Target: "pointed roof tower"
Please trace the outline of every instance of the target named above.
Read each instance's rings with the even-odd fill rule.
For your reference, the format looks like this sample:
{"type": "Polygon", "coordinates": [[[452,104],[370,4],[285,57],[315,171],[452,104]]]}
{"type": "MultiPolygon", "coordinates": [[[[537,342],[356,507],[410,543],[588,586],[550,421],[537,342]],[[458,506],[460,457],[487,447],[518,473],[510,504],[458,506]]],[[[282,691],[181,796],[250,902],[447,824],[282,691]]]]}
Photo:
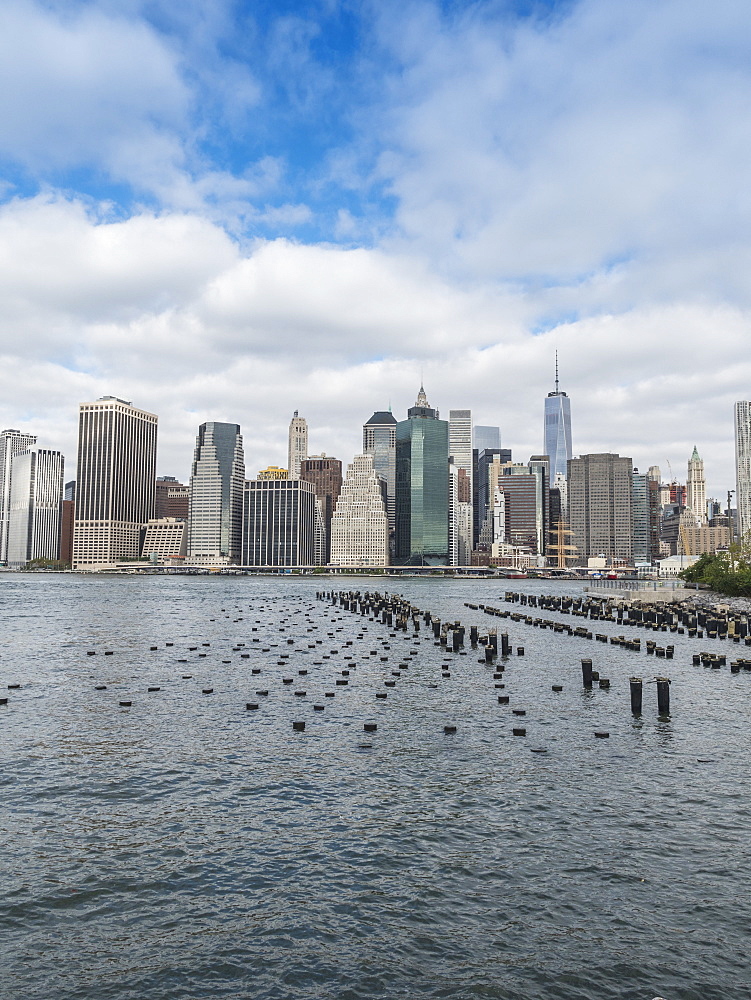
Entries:
{"type": "Polygon", "coordinates": [[[408,409],[407,414],[408,418],[439,419],[438,411],[432,408],[429,403],[422,383],[414,406],[408,409]]]}

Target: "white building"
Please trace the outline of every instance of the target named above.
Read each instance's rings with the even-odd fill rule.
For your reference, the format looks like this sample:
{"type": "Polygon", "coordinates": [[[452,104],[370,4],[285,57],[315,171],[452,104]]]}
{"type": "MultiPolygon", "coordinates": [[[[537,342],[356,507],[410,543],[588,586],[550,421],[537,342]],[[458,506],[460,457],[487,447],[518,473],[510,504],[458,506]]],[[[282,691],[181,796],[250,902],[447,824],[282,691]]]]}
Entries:
{"type": "Polygon", "coordinates": [[[0,564],[4,564],[7,559],[7,552],[9,521],[9,514],[11,483],[11,464],[14,456],[31,448],[36,444],[37,439],[35,435],[25,434],[13,429],[5,429],[0,434],[0,564]]]}
{"type": "Polygon", "coordinates": [[[306,420],[298,415],[299,411],[295,410],[289,427],[288,442],[288,479],[293,480],[299,479],[302,461],[308,458],[308,428],[306,420]]]}
{"type": "Polygon", "coordinates": [[[167,517],[156,519],[151,519],[146,523],[142,555],[152,559],[161,564],[170,559],[184,559],[187,548],[187,522],[182,519],[167,517]]]}
{"type": "Polygon", "coordinates": [[[695,446],[691,457],[688,463],[688,468],[686,502],[687,507],[697,519],[699,524],[706,524],[706,487],[704,473],[704,464],[695,446]]]}
{"type": "Polygon", "coordinates": [[[382,567],[388,565],[388,520],[380,479],[375,472],[371,455],[355,456],[348,469],[331,523],[331,566],[346,567],[382,567]]]}
{"type": "Polygon", "coordinates": [[[44,449],[35,449],[16,454],[11,464],[11,486],[8,525],[7,565],[12,568],[23,568],[29,561],[40,558],[56,561],[60,555],[61,520],[64,483],[64,460],[61,452],[44,449]]]}
{"type": "Polygon", "coordinates": [[[73,550],[73,568],[101,568],[115,564],[122,558],[136,558],[140,556],[141,528],[154,514],[157,434],[157,417],[115,397],[105,396],[96,401],[80,404],[75,520],[73,550]]]}
{"type": "Polygon", "coordinates": [[[736,494],[738,518],[738,531],[739,539],[743,540],[751,530],[751,402],[738,400],[735,404],[735,447],[736,469],[736,494]]]}
{"type": "Polygon", "coordinates": [[[220,566],[240,562],[242,543],[243,492],[245,481],[243,442],[239,425],[220,422],[206,422],[199,427],[191,472],[187,552],[188,562],[197,565],[220,566]]]}
{"type": "Polygon", "coordinates": [[[470,482],[470,496],[469,500],[471,504],[472,490],[473,460],[472,449],[472,417],[471,410],[449,410],[449,455],[453,457],[454,466],[458,469],[464,469],[470,482]]]}
{"type": "Polygon", "coordinates": [[[451,459],[449,465],[450,480],[449,501],[449,565],[456,566],[471,566],[473,522],[473,512],[472,503],[459,499],[460,493],[460,476],[463,475],[451,459]]]}

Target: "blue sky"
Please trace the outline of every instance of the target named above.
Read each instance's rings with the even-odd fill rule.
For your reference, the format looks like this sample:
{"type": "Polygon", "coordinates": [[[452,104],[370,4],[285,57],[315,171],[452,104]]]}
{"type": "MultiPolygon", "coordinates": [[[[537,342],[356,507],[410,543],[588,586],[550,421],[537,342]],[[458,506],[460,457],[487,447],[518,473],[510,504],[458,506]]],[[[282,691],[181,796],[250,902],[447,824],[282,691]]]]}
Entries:
{"type": "Polygon", "coordinates": [[[248,471],[284,460],[286,426],[295,408],[309,418],[312,447],[348,459],[358,449],[361,422],[391,399],[396,413],[412,403],[422,370],[431,401],[442,409],[472,407],[478,423],[501,425],[504,441],[521,460],[541,450],[542,398],[550,387],[555,349],[572,403],[575,451],[611,450],[682,471],[695,442],[706,461],[711,492],[732,486],[732,402],[751,391],[749,347],[751,195],[747,165],[751,159],[751,20],[738,0],[569,0],[565,3],[366,2],[275,3],[5,0],[0,15],[0,352],[7,385],[0,401],[2,426],[24,426],[73,458],[77,402],[112,391],[160,415],[160,473],[187,476],[196,424],[203,419],[238,420],[245,428],[248,471]]]}

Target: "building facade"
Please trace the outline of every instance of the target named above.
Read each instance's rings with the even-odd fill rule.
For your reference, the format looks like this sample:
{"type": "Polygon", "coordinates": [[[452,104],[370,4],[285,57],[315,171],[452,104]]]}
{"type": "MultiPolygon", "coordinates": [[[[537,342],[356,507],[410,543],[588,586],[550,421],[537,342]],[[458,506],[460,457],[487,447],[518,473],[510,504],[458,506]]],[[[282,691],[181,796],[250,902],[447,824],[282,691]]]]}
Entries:
{"type": "Polygon", "coordinates": [[[37,440],[36,435],[26,434],[14,429],[5,429],[0,434],[0,564],[5,564],[7,560],[7,553],[11,482],[11,464],[15,455],[33,448],[37,440]]]}
{"type": "Polygon", "coordinates": [[[704,473],[704,464],[695,445],[688,463],[688,471],[686,489],[686,506],[697,519],[699,524],[706,524],[706,485],[704,473]]]}
{"type": "Polygon", "coordinates": [[[220,422],[206,422],[199,427],[191,473],[190,486],[187,558],[191,564],[220,566],[239,562],[241,555],[243,515],[243,491],[245,480],[243,443],[239,425],[220,422]]]}
{"type": "Polygon", "coordinates": [[[252,567],[284,567],[313,566],[316,507],[316,494],[312,484],[301,480],[252,480],[245,483],[242,526],[242,565],[252,567]]]}
{"type": "Polygon", "coordinates": [[[479,453],[485,450],[499,450],[501,447],[501,436],[500,427],[496,426],[482,425],[475,425],[473,429],[473,449],[479,453]]]}
{"type": "Polygon", "coordinates": [[[739,539],[743,541],[751,530],[751,401],[737,401],[735,405],[734,417],[736,474],[736,492],[738,531],[739,539]]]}
{"type": "Polygon", "coordinates": [[[318,545],[317,565],[325,565],[329,562],[331,550],[331,521],[342,487],[342,462],[335,458],[321,455],[307,458],[302,461],[299,479],[313,484],[318,503],[322,537],[318,545]]]}
{"type": "Polygon", "coordinates": [[[94,402],[80,404],[73,554],[73,568],[87,567],[96,568],[114,564],[121,559],[134,559],[140,556],[141,526],[153,516],[154,505],[157,432],[157,417],[115,397],[105,396],[94,402]]]}
{"type": "Polygon", "coordinates": [[[8,527],[7,565],[12,568],[23,568],[30,560],[41,559],[56,561],[60,560],[60,550],[64,480],[64,460],[61,452],[44,449],[31,449],[14,456],[11,466],[11,488],[8,527]]]}
{"type": "Polygon", "coordinates": [[[296,409],[289,426],[288,439],[288,478],[293,481],[299,478],[301,464],[308,456],[308,428],[306,420],[299,415],[296,409]]]}
{"type": "Polygon", "coordinates": [[[569,513],[573,542],[577,547],[579,559],[585,559],[601,555],[612,562],[631,564],[633,556],[632,533],[633,529],[632,476],[632,459],[609,453],[588,454],[570,460],[568,465],[569,513]]]}
{"type": "Polygon", "coordinates": [[[179,519],[171,517],[150,519],[146,524],[142,549],[142,555],[160,564],[172,559],[184,559],[187,551],[187,523],[185,519],[179,519]]]}
{"type": "Polygon", "coordinates": [[[471,410],[466,409],[462,410],[457,409],[449,411],[449,454],[453,459],[453,464],[457,470],[464,470],[469,481],[469,486],[471,491],[473,468],[473,431],[471,410]]]}
{"type": "Polygon", "coordinates": [[[568,476],[568,462],[572,457],[570,400],[565,392],[559,391],[558,373],[556,363],[556,389],[545,398],[544,417],[544,451],[550,462],[550,477],[553,482],[557,476],[568,476]]]}
{"type": "Polygon", "coordinates": [[[376,474],[372,455],[366,454],[354,458],[352,463],[348,465],[347,472],[331,523],[331,555],[330,564],[335,567],[382,567],[389,564],[389,534],[388,517],[383,497],[381,478],[376,474]]]}
{"type": "Polygon", "coordinates": [[[181,483],[174,477],[165,476],[157,478],[155,485],[155,518],[159,519],[168,518],[175,518],[187,520],[189,513],[189,487],[181,483]]]}
{"type": "Polygon", "coordinates": [[[438,412],[430,406],[422,386],[415,405],[409,409],[406,420],[398,422],[396,432],[396,527],[395,562],[400,565],[449,565],[449,445],[448,422],[440,420],[438,412]]]}
{"type": "Polygon", "coordinates": [[[287,480],[289,478],[288,470],[277,466],[268,466],[265,470],[260,470],[256,478],[259,480],[287,480]]]}
{"type": "Polygon", "coordinates": [[[390,536],[390,555],[394,555],[394,542],[396,519],[396,433],[397,421],[390,411],[376,411],[363,427],[363,453],[372,456],[375,474],[385,482],[386,504],[390,536]]]}
{"type": "Polygon", "coordinates": [[[632,507],[633,529],[632,554],[634,565],[653,565],[659,558],[659,481],[654,480],[649,473],[643,475],[634,468],[632,476],[632,507]]]}

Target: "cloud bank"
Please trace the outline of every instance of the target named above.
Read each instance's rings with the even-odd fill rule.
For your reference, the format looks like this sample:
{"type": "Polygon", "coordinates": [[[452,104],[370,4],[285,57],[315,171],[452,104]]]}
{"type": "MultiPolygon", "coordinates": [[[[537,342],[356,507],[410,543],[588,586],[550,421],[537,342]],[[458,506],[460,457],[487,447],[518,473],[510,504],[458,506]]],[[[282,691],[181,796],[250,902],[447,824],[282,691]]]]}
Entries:
{"type": "Polygon", "coordinates": [[[244,429],[248,472],[285,461],[287,424],[295,408],[309,419],[311,448],[349,460],[360,447],[362,422],[390,401],[398,418],[412,402],[422,376],[430,399],[442,412],[471,406],[477,423],[500,424],[504,442],[523,461],[542,447],[542,398],[552,387],[553,351],[560,353],[562,386],[571,396],[575,451],[612,450],[681,475],[694,443],[704,457],[711,494],[733,485],[732,403],[751,391],[748,184],[751,25],[740,3],[584,1],[549,7],[544,18],[515,15],[492,4],[387,4],[353,14],[344,4],[260,21],[253,10],[220,5],[201,35],[198,8],[181,19],[133,4],[5,4],[0,17],[0,157],[5,164],[0,221],[0,361],[4,375],[0,424],[34,431],[74,463],[77,403],[108,392],[160,414],[160,474],[187,476],[197,424],[206,419],[238,420],[244,429]]]}

